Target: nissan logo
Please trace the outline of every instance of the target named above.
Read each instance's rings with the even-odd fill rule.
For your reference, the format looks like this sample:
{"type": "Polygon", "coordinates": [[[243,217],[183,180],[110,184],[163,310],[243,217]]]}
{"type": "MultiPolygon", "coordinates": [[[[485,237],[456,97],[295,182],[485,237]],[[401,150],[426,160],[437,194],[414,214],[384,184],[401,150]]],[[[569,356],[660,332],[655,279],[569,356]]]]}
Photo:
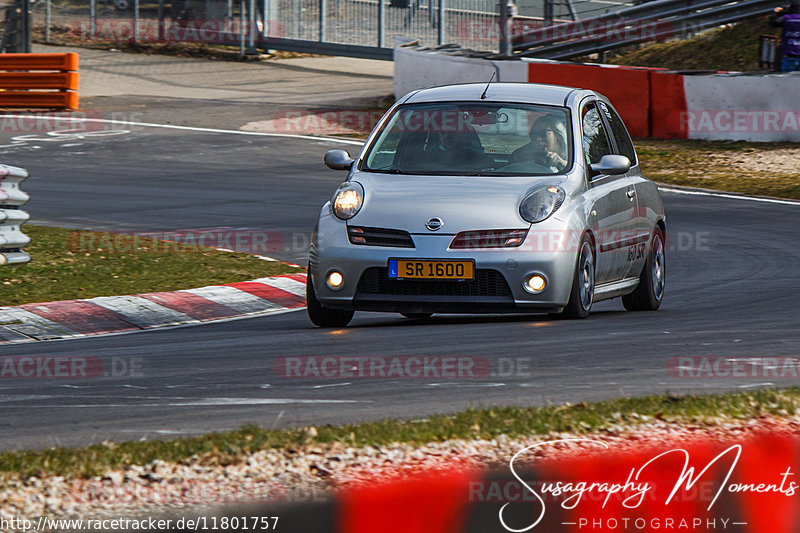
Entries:
{"type": "Polygon", "coordinates": [[[436,231],[443,227],[444,223],[440,218],[434,217],[427,221],[425,225],[428,230],[432,231],[436,231]]]}

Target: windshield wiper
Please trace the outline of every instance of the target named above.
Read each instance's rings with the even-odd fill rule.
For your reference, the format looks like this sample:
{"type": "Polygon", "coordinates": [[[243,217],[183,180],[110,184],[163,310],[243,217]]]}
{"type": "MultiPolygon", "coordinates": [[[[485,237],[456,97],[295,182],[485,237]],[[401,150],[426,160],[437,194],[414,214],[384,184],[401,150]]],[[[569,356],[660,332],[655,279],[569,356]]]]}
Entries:
{"type": "Polygon", "coordinates": [[[414,171],[402,169],[395,167],[389,167],[382,169],[376,169],[366,168],[362,170],[369,172],[392,174],[420,175],[430,174],[428,172],[414,171]]]}
{"type": "Polygon", "coordinates": [[[400,169],[391,165],[390,167],[380,168],[372,169],[374,168],[363,168],[364,171],[381,173],[394,174],[400,174],[404,172],[400,169]]]}

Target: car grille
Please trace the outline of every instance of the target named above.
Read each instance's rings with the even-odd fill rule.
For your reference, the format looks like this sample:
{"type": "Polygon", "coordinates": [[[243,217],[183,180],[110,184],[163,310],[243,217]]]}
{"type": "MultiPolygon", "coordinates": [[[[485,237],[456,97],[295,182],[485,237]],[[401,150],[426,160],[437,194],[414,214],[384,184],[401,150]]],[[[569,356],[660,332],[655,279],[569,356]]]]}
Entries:
{"type": "Polygon", "coordinates": [[[511,295],[510,289],[503,275],[494,270],[486,269],[478,269],[473,280],[456,281],[430,280],[395,280],[389,278],[387,268],[373,267],[365,270],[358,285],[357,290],[357,295],[433,296],[507,297],[511,295]]]}
{"type": "Polygon", "coordinates": [[[362,245],[392,247],[414,248],[414,243],[409,233],[405,231],[392,229],[352,226],[348,226],[348,237],[351,244],[362,245]]]}
{"type": "Polygon", "coordinates": [[[461,232],[456,235],[452,241],[450,247],[452,249],[498,248],[519,247],[523,243],[528,232],[528,229],[508,229],[506,230],[494,230],[472,231],[461,232]]]}

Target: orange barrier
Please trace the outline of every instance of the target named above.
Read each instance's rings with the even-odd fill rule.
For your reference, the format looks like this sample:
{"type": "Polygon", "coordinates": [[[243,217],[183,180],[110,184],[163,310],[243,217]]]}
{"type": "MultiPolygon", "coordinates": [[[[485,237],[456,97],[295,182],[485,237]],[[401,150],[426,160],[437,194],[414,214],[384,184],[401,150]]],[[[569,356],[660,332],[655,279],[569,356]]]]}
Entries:
{"type": "Polygon", "coordinates": [[[77,53],[66,53],[62,54],[0,54],[0,104],[0,108],[54,108],[77,109],[79,104],[78,91],[79,78],[77,53]]]}
{"type": "Polygon", "coordinates": [[[531,62],[529,66],[528,82],[563,85],[595,90],[608,97],[618,110],[632,135],[638,137],[648,137],[650,128],[650,82],[648,69],[631,67],[613,67],[565,63],[531,62]]]}

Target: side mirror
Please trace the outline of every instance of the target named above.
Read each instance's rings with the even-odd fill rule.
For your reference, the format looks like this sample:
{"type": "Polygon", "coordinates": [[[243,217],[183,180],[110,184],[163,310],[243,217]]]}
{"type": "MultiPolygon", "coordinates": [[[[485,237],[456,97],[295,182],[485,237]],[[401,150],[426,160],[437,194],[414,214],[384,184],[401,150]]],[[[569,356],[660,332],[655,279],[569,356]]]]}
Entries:
{"type": "Polygon", "coordinates": [[[350,170],[355,160],[350,157],[349,153],[343,150],[330,150],[325,154],[324,159],[325,165],[334,170],[350,170]]]}
{"type": "Polygon", "coordinates": [[[631,162],[626,156],[620,155],[604,155],[598,163],[590,164],[591,176],[593,178],[598,175],[618,175],[626,173],[631,168],[631,162]]]}

